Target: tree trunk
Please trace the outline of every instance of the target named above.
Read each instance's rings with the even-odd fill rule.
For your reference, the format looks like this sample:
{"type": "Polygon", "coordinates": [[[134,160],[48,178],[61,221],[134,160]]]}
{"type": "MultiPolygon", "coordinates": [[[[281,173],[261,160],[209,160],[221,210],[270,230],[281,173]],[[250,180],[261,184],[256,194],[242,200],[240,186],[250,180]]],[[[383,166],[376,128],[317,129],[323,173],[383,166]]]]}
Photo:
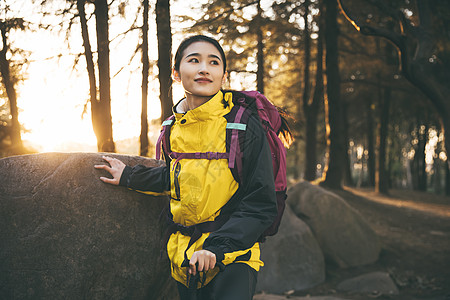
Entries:
{"type": "Polygon", "coordinates": [[[420,125],[419,130],[419,135],[418,139],[419,139],[416,155],[417,156],[418,176],[418,190],[422,191],[426,191],[427,189],[427,179],[425,154],[426,146],[428,139],[428,135],[427,130],[428,132],[428,127],[425,125],[420,125]]]}
{"type": "Polygon", "coordinates": [[[84,54],[86,59],[86,63],[89,81],[89,89],[91,108],[91,116],[93,128],[95,134],[97,139],[98,151],[101,151],[100,145],[102,144],[102,135],[100,130],[101,126],[101,118],[98,118],[101,114],[99,102],[97,96],[97,87],[95,71],[95,67],[93,59],[93,54],[91,48],[88,30],[86,17],[85,12],[85,0],[77,0],[77,6],[78,12],[80,19],[81,30],[84,50],[84,54]]]}
{"type": "Polygon", "coordinates": [[[23,143],[21,138],[20,125],[18,118],[17,96],[16,91],[14,87],[14,81],[11,77],[10,68],[9,62],[7,58],[8,45],[7,40],[7,29],[6,24],[2,23],[0,25],[2,40],[2,49],[0,52],[0,71],[8,99],[9,103],[11,119],[10,132],[11,145],[14,153],[22,153],[23,149],[23,143]]]}
{"type": "Polygon", "coordinates": [[[380,121],[379,125],[378,146],[379,152],[378,159],[378,163],[376,172],[375,187],[376,192],[384,194],[388,194],[389,187],[388,174],[386,168],[386,149],[389,120],[389,114],[391,94],[391,87],[386,87],[382,96],[380,99],[380,121]]]}
{"type": "Polygon", "coordinates": [[[331,188],[338,189],[342,189],[342,181],[344,173],[345,161],[345,145],[343,133],[343,120],[340,93],[340,79],[338,59],[338,35],[337,12],[337,4],[335,0],[325,0],[325,11],[326,15],[325,20],[326,61],[327,92],[325,99],[326,118],[328,153],[328,163],[325,169],[326,174],[325,179],[322,185],[331,188]]]}
{"type": "Polygon", "coordinates": [[[349,150],[349,141],[348,130],[349,126],[348,122],[347,107],[348,104],[344,101],[342,101],[343,124],[343,129],[345,145],[345,156],[344,177],[344,181],[345,185],[350,186],[354,186],[352,175],[351,166],[351,162],[349,150]]]}
{"type": "Polygon", "coordinates": [[[263,42],[262,19],[262,15],[261,2],[262,1],[258,0],[257,5],[257,9],[258,13],[257,18],[258,22],[257,31],[257,82],[257,89],[260,93],[264,94],[264,77],[265,73],[264,68],[264,46],[263,42]]]}
{"type": "Polygon", "coordinates": [[[142,97],[141,120],[140,147],[140,156],[148,156],[149,149],[148,128],[148,116],[147,112],[148,88],[149,66],[148,43],[148,29],[149,7],[149,0],[143,0],[143,9],[144,7],[143,15],[142,38],[142,44],[141,48],[142,54],[142,97]]]}
{"type": "Polygon", "coordinates": [[[445,194],[446,196],[450,196],[450,161],[449,163],[450,159],[447,155],[447,160],[445,164],[445,171],[446,175],[445,184],[445,194]]]}
{"type": "MultiPolygon", "coordinates": [[[[435,194],[442,194],[443,190],[442,179],[442,165],[443,165],[441,160],[439,157],[439,148],[436,148],[434,153],[433,166],[433,175],[431,176],[431,180],[430,185],[433,189],[435,194]]],[[[439,135],[439,131],[437,135],[438,137],[439,135]]]]}
{"type": "Polygon", "coordinates": [[[418,166],[418,158],[417,154],[418,150],[418,142],[416,144],[415,140],[417,137],[417,141],[418,141],[419,133],[420,128],[419,130],[420,121],[418,117],[413,127],[414,128],[410,130],[410,132],[414,132],[414,134],[412,134],[412,138],[410,142],[411,145],[414,150],[414,155],[412,159],[410,161],[410,167],[411,175],[412,189],[414,190],[418,190],[419,183],[418,166]]]}
{"type": "Polygon", "coordinates": [[[171,86],[172,84],[171,71],[172,67],[171,62],[171,57],[172,39],[170,17],[170,0],[157,0],[156,5],[156,18],[157,28],[158,50],[158,61],[160,89],[161,113],[161,121],[162,121],[169,117],[172,113],[172,109],[173,103],[171,86]]]}
{"type": "Polygon", "coordinates": [[[375,186],[375,161],[376,154],[375,156],[374,133],[373,111],[372,106],[372,100],[369,96],[366,103],[366,113],[367,129],[368,151],[368,155],[367,164],[368,168],[369,186],[375,186]]]}
{"type": "Polygon", "coordinates": [[[109,44],[108,5],[106,0],[95,0],[96,31],[97,35],[98,60],[99,80],[99,100],[96,106],[95,115],[99,122],[96,121],[98,135],[97,140],[98,150],[102,152],[115,152],[115,145],[113,139],[112,125],[111,106],[110,83],[109,44]]]}
{"type": "Polygon", "coordinates": [[[321,21],[322,15],[319,16],[319,35],[317,39],[317,65],[315,90],[312,99],[310,93],[310,57],[311,49],[310,28],[308,20],[310,13],[309,6],[311,1],[307,0],[303,3],[305,8],[303,18],[305,23],[304,36],[304,47],[305,51],[304,70],[303,106],[304,113],[306,122],[305,127],[305,166],[304,179],[308,181],[312,181],[316,179],[317,163],[316,145],[317,143],[317,125],[319,102],[321,100],[323,92],[323,70],[323,44],[321,38],[321,30],[323,30],[323,25],[321,21]]]}

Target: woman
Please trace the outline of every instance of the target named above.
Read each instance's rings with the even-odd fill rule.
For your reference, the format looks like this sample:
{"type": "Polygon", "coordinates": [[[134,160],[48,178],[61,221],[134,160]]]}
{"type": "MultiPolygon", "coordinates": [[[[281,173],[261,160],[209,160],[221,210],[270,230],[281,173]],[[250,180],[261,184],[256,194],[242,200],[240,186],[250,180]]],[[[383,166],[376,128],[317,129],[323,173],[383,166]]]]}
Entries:
{"type": "Polygon", "coordinates": [[[226,134],[227,118],[233,106],[233,92],[223,93],[221,87],[226,78],[226,59],[223,49],[215,39],[201,35],[196,35],[183,41],[176,52],[173,73],[174,80],[182,83],[186,96],[174,106],[174,120],[171,126],[170,139],[171,153],[165,153],[167,167],[147,168],[142,166],[128,167],[115,158],[103,157],[111,166],[101,165],[94,166],[109,172],[114,178],[99,178],[104,182],[117,185],[122,185],[135,190],[158,192],[170,191],[170,213],[174,222],[184,228],[195,228],[196,225],[215,220],[224,215],[223,211],[228,210],[228,215],[223,224],[210,232],[203,232],[195,242],[190,236],[178,231],[172,234],[167,244],[167,250],[171,263],[173,277],[177,282],[181,299],[221,299],[226,300],[252,299],[255,291],[257,272],[263,264],[261,260],[258,239],[266,228],[270,226],[277,213],[271,154],[265,133],[256,115],[251,115],[248,121],[243,150],[243,163],[242,180],[235,178],[228,165],[228,158],[206,159],[184,158],[174,154],[187,153],[226,152],[226,134]]]}

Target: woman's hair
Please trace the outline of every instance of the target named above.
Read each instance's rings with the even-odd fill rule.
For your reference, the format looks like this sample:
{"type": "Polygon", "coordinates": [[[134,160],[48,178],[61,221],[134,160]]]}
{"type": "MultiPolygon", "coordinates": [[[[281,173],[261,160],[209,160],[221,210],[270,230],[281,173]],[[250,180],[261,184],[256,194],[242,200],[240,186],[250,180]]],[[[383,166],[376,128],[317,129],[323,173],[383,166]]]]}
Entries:
{"type": "Polygon", "coordinates": [[[218,41],[213,38],[207,36],[201,35],[196,35],[187,38],[182,41],[179,46],[175,55],[174,68],[174,70],[179,71],[180,65],[184,50],[189,46],[194,43],[197,42],[207,42],[213,45],[219,52],[221,56],[223,62],[223,66],[224,72],[225,74],[226,68],[226,59],[224,51],[218,41]]]}

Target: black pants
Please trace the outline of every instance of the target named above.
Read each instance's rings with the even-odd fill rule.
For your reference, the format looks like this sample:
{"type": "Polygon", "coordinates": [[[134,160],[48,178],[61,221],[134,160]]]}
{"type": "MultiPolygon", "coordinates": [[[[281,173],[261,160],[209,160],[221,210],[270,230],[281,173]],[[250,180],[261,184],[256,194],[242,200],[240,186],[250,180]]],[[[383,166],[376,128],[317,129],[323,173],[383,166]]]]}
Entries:
{"type": "Polygon", "coordinates": [[[177,281],[179,294],[181,300],[251,300],[255,291],[257,276],[257,272],[246,264],[240,263],[227,265],[224,270],[215,276],[213,280],[204,287],[200,289],[192,290],[189,289],[177,281]]]}

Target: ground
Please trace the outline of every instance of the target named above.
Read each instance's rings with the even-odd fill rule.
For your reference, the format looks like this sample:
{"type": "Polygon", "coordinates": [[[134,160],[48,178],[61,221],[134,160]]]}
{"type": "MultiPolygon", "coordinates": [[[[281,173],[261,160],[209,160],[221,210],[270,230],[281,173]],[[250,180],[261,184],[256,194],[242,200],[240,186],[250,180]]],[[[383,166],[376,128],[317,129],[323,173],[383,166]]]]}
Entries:
{"type": "Polygon", "coordinates": [[[371,265],[355,268],[343,269],[327,264],[326,282],[309,290],[295,292],[292,296],[333,296],[345,299],[405,299],[450,300],[450,197],[439,196],[428,193],[414,191],[394,190],[389,190],[389,196],[381,196],[368,189],[345,188],[341,191],[333,191],[345,199],[348,203],[362,214],[379,236],[382,248],[378,261],[371,265]],[[343,280],[374,271],[380,271],[389,273],[399,289],[399,295],[393,296],[374,294],[367,295],[347,293],[337,291],[336,285],[343,280]]]}

